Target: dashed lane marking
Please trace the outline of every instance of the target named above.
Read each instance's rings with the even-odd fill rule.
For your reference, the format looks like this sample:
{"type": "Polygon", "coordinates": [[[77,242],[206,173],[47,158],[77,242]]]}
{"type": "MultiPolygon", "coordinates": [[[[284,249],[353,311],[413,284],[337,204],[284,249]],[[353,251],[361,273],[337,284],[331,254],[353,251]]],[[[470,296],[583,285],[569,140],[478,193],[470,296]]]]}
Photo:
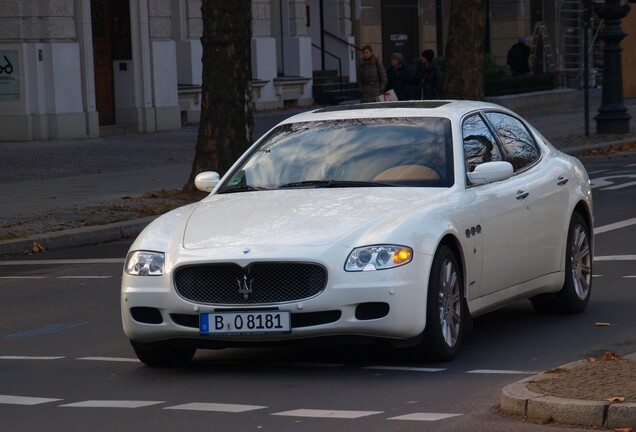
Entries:
{"type": "Polygon", "coordinates": [[[8,395],[0,395],[0,404],[19,405],[26,405],[30,406],[47,403],[54,402],[62,400],[62,399],[51,398],[29,397],[18,396],[8,395]]]}
{"type": "Polygon", "coordinates": [[[222,412],[239,413],[268,408],[265,406],[245,405],[216,403],[203,403],[197,402],[193,403],[184,404],[163,408],[167,410],[184,410],[203,411],[222,412]]]}
{"type": "Polygon", "coordinates": [[[601,234],[610,231],[622,228],[636,224],[636,218],[629,219],[610,224],[595,228],[594,231],[595,234],[601,234]]]}
{"type": "Polygon", "coordinates": [[[60,276],[56,278],[61,279],[108,279],[113,277],[114,276],[96,275],[77,276],[73,276],[72,275],[68,276],[60,276]]]}
{"type": "MultiPolygon", "coordinates": [[[[446,371],[449,369],[441,368],[413,367],[382,365],[375,365],[373,366],[367,366],[360,368],[366,370],[376,370],[399,371],[415,372],[434,373],[446,371]]],[[[513,375],[535,375],[541,373],[537,371],[494,369],[473,369],[462,373],[473,374],[490,374],[513,375]]],[[[139,360],[135,358],[92,356],[88,356],[74,359],[72,360],[131,363],[139,363],[139,360]]],[[[288,365],[304,367],[327,367],[331,368],[344,367],[344,364],[318,363],[304,363],[280,362],[270,364],[277,366],[284,365],[288,365]]],[[[66,357],[60,356],[0,356],[0,360],[52,360],[63,359],[66,357]]],[[[224,362],[228,364],[237,364],[234,362],[224,362]]]]}
{"type": "Polygon", "coordinates": [[[337,410],[304,409],[298,409],[271,414],[278,416],[303,417],[316,418],[329,418],[350,419],[354,419],[383,413],[383,411],[359,411],[337,410]]]}
{"type": "Polygon", "coordinates": [[[405,371],[426,372],[430,372],[432,373],[447,370],[442,368],[436,368],[414,367],[410,367],[388,366],[369,366],[362,369],[379,370],[386,370],[405,371]]]}
{"type": "Polygon", "coordinates": [[[636,255],[611,255],[609,256],[602,256],[594,257],[594,261],[631,261],[636,260],[636,255]]]}
{"type": "Polygon", "coordinates": [[[126,362],[137,363],[141,362],[137,359],[135,358],[130,358],[110,357],[81,357],[83,358],[79,358],[76,360],[91,361],[116,362],[126,362]]]}
{"type": "MultiPolygon", "coordinates": [[[[321,409],[297,409],[269,414],[275,416],[314,418],[355,419],[384,413],[384,411],[325,410],[321,409]]],[[[129,409],[143,408],[167,403],[163,401],[132,400],[88,400],[57,405],[62,408],[86,408],[129,409]]],[[[164,410],[182,410],[216,412],[233,413],[239,414],[246,412],[267,409],[267,406],[195,402],[165,407],[164,410]]],[[[10,395],[0,395],[0,405],[18,405],[31,406],[62,401],[64,399],[54,398],[30,397],[10,395]]],[[[452,413],[430,413],[417,412],[388,418],[385,420],[428,421],[437,421],[463,415],[452,413]]]]}
{"type": "Polygon", "coordinates": [[[60,405],[60,407],[89,408],[139,408],[164,403],[164,401],[154,401],[132,400],[86,400],[88,401],[77,402],[68,404],[60,405]]]}
{"type": "Polygon", "coordinates": [[[536,375],[541,372],[533,371],[511,370],[501,370],[479,369],[475,370],[468,371],[465,373],[472,374],[495,374],[518,375],[536,375]]]}
{"type": "Polygon", "coordinates": [[[343,367],[345,364],[323,363],[313,363],[305,362],[307,363],[299,362],[276,362],[271,365],[281,366],[302,367],[313,367],[334,368],[343,367]]]}
{"type": "Polygon", "coordinates": [[[422,421],[436,421],[459,416],[463,414],[455,414],[433,413],[414,413],[410,414],[389,418],[386,420],[399,420],[422,421]]]}
{"type": "Polygon", "coordinates": [[[50,277],[48,276],[0,276],[0,279],[14,279],[19,280],[38,279],[45,279],[50,277]]]}
{"type": "Polygon", "coordinates": [[[18,261],[0,261],[0,266],[12,266],[45,265],[55,265],[78,264],[123,264],[126,260],[123,258],[106,258],[102,259],[71,259],[49,260],[40,260],[18,261]]]}
{"type": "Polygon", "coordinates": [[[55,360],[67,358],[63,356],[0,356],[0,360],[55,360]]]}

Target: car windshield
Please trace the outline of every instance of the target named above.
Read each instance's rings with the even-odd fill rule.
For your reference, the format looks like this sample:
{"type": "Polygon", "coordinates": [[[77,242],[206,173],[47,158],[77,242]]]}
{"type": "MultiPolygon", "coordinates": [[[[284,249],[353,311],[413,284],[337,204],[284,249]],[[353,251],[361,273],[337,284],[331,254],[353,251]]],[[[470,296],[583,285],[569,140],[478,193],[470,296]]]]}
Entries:
{"type": "Polygon", "coordinates": [[[445,118],[414,118],[401,118],[351,119],[294,123],[281,125],[270,132],[240,165],[231,173],[218,192],[223,193],[269,189],[295,188],[393,186],[432,187],[450,187],[453,182],[451,132],[450,121],[445,118]]]}

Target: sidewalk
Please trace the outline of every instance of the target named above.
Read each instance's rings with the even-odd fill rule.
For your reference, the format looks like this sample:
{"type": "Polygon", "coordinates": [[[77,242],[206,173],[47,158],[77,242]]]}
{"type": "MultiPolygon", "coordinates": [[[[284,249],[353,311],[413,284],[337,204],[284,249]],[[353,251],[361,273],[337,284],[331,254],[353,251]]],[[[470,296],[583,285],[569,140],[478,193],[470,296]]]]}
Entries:
{"type": "MultiPolygon", "coordinates": [[[[0,143],[0,203],[0,222],[36,214],[49,215],[52,209],[67,206],[92,204],[161,190],[181,189],[189,177],[199,126],[187,126],[178,131],[149,134],[133,134],[78,141],[59,141],[0,143]]],[[[636,403],[615,404],[607,402],[590,402],[539,394],[528,390],[528,385],[540,378],[533,377],[505,387],[502,396],[502,411],[512,415],[531,418],[541,421],[549,419],[591,427],[636,427],[636,403]]],[[[577,93],[578,103],[576,108],[563,110],[551,110],[549,106],[524,116],[560,150],[573,154],[596,148],[605,148],[613,145],[636,142],[636,98],[624,101],[631,115],[630,133],[618,135],[597,135],[594,118],[601,103],[601,89],[592,89],[590,96],[590,137],[585,137],[584,96],[582,90],[577,93]]],[[[0,241],[0,255],[11,255],[30,250],[35,242],[48,250],[119,240],[136,236],[154,217],[124,222],[78,228],[52,233],[40,233],[28,238],[0,241]]],[[[255,140],[280,121],[305,109],[293,109],[283,111],[255,112],[255,140]]],[[[636,381],[636,366],[626,378],[636,381]]]]}

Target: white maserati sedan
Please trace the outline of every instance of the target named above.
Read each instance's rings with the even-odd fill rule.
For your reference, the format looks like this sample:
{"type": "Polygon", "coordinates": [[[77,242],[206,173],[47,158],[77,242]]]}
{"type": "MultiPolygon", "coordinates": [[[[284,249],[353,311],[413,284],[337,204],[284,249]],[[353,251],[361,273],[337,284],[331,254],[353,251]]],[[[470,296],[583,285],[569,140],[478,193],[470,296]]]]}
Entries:
{"type": "Polygon", "coordinates": [[[192,360],[196,350],[287,343],[313,338],[346,337],[356,340],[383,340],[399,347],[412,347],[418,358],[442,361],[455,357],[473,318],[520,299],[530,299],[537,312],[579,313],[585,309],[591,294],[593,250],[592,195],[588,176],[580,161],[559,151],[520,116],[498,105],[471,101],[414,101],[363,104],[317,109],[284,120],[251,146],[221,179],[216,172],[201,172],[196,179],[197,188],[211,193],[202,200],[167,213],[150,224],[135,240],[126,258],[120,295],[123,327],[139,360],[150,366],[176,366],[192,360]]]}

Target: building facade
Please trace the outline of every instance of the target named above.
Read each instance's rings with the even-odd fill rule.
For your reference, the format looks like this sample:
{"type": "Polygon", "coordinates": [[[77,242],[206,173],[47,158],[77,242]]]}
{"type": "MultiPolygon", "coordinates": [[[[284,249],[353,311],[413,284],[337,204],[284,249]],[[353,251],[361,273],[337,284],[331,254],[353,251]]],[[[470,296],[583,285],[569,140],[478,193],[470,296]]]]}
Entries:
{"type": "MultiPolygon", "coordinates": [[[[0,141],[20,141],[93,138],[112,125],[143,133],[179,129],[183,123],[198,123],[202,71],[200,38],[202,34],[201,0],[0,0],[0,141]]],[[[447,35],[450,0],[252,0],[251,60],[255,109],[313,105],[314,79],[320,71],[332,71],[346,82],[355,83],[360,46],[370,44],[386,64],[392,52],[400,52],[407,61],[416,61],[423,49],[430,48],[443,57],[447,35]]],[[[488,7],[486,50],[497,63],[505,64],[508,49],[521,35],[531,42],[541,38],[540,64],[542,68],[573,69],[573,81],[580,80],[580,20],[582,2],[577,0],[489,0],[488,7]],[[573,44],[569,38],[574,34],[578,38],[573,44]]],[[[625,19],[626,33],[636,34],[635,19],[625,19]]],[[[636,56],[631,51],[623,53],[624,63],[631,66],[636,56]]],[[[628,89],[634,89],[633,78],[624,73],[628,89]]],[[[622,44],[632,47],[634,36],[628,36],[622,44]]]]}

